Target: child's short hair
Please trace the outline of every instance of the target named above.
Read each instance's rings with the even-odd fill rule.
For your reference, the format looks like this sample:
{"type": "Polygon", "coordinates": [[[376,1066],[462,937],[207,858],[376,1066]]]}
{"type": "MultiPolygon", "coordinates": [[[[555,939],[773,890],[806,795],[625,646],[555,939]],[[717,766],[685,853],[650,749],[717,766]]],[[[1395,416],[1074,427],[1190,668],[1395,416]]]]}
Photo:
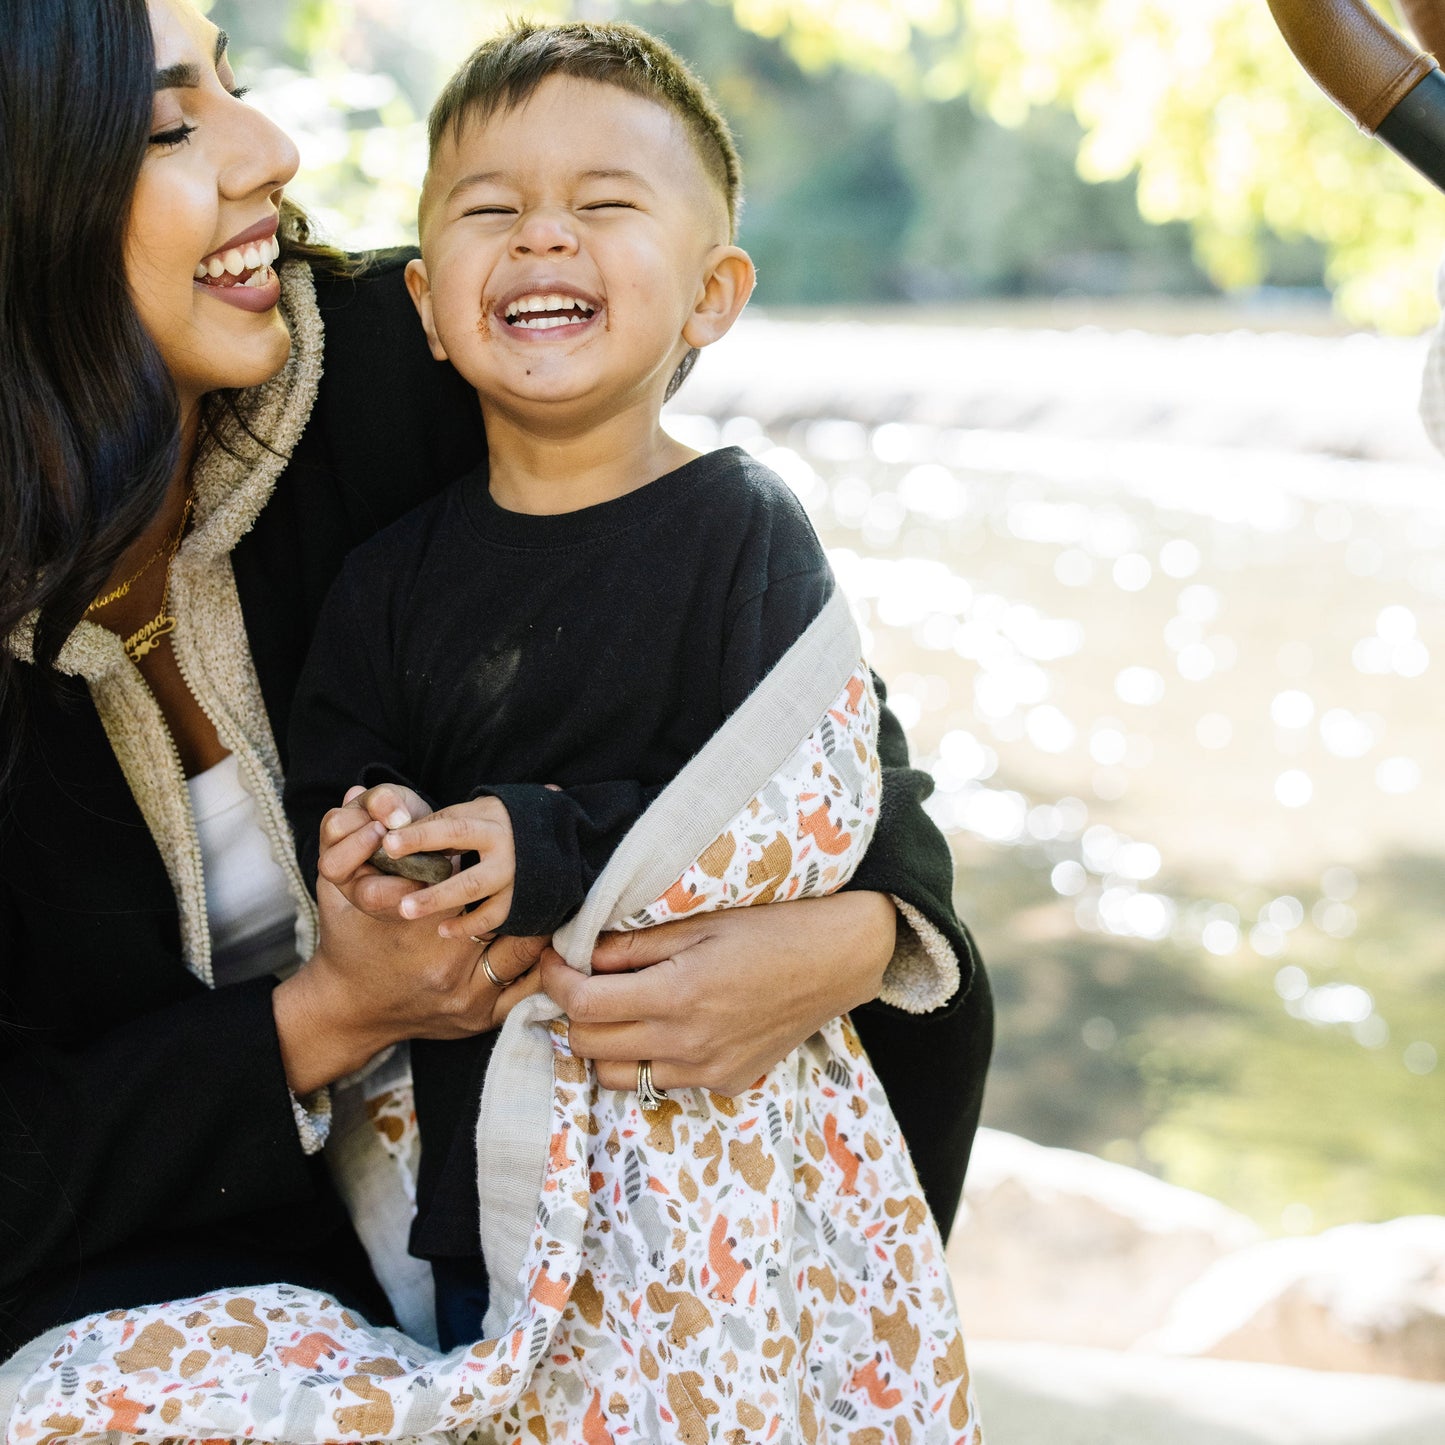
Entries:
{"type": "Polygon", "coordinates": [[[698,156],[726,199],[731,240],[735,237],[741,201],[741,166],[730,129],[704,84],[670,48],[640,28],[623,22],[575,22],[553,25],[514,21],[499,35],[481,44],[446,84],[429,115],[429,165],[447,132],[455,136],[467,121],[484,121],[499,110],[509,110],[525,102],[549,76],[560,75],[612,85],[662,104],[684,122],[698,156]]]}

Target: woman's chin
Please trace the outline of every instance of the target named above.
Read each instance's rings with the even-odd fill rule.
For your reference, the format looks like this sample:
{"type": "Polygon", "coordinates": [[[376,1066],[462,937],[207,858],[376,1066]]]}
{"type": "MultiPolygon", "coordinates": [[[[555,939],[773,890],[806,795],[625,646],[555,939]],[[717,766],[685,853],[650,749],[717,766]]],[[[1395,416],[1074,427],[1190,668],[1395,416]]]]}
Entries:
{"type": "Polygon", "coordinates": [[[184,369],[192,374],[175,378],[182,388],[200,396],[213,391],[243,389],[260,385],[274,378],[286,364],[291,351],[291,338],[281,313],[274,308],[260,315],[239,311],[230,312],[230,325],[196,325],[195,346],[190,359],[194,364],[184,369]]]}

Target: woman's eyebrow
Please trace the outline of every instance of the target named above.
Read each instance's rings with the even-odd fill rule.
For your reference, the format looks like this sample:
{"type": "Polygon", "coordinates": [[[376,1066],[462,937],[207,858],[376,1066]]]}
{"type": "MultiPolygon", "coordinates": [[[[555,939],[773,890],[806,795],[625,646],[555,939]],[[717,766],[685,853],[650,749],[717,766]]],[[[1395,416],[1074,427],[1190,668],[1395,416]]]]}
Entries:
{"type": "MultiPolygon", "coordinates": [[[[154,88],[157,92],[173,88],[195,88],[200,85],[200,68],[192,62],[184,62],[158,69],[155,74],[154,88]]],[[[214,54],[214,64],[219,65],[228,45],[228,34],[218,30],[214,54]]]]}

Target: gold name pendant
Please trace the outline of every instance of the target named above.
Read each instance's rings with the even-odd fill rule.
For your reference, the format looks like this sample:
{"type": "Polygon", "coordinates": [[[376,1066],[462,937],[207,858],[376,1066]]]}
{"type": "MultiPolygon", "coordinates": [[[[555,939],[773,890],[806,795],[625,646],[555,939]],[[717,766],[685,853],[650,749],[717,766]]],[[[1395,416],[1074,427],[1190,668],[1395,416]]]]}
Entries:
{"type": "Polygon", "coordinates": [[[176,616],[163,613],[150,621],[123,642],[123,648],[132,661],[137,662],[157,646],[165,635],[173,631],[177,624],[176,616]]]}

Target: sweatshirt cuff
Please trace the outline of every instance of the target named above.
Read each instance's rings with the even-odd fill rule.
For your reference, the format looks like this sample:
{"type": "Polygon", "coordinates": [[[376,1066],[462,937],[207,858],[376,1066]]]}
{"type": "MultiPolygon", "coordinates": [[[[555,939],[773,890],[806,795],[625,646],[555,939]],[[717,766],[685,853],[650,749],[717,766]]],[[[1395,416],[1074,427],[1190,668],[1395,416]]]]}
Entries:
{"type": "Polygon", "coordinates": [[[477,787],[471,797],[495,796],[507,810],[512,828],[516,867],[511,909],[498,930],[505,934],[524,937],[550,934],[581,906],[585,892],[575,844],[569,846],[565,825],[566,795],[536,784],[505,784],[477,787]]]}
{"type": "Polygon", "coordinates": [[[895,949],[885,971],[879,1000],[903,1012],[914,1014],[930,1013],[944,1006],[959,992],[961,971],[959,959],[948,939],[920,910],[896,895],[890,895],[904,925],[898,931],[895,949]]]}

